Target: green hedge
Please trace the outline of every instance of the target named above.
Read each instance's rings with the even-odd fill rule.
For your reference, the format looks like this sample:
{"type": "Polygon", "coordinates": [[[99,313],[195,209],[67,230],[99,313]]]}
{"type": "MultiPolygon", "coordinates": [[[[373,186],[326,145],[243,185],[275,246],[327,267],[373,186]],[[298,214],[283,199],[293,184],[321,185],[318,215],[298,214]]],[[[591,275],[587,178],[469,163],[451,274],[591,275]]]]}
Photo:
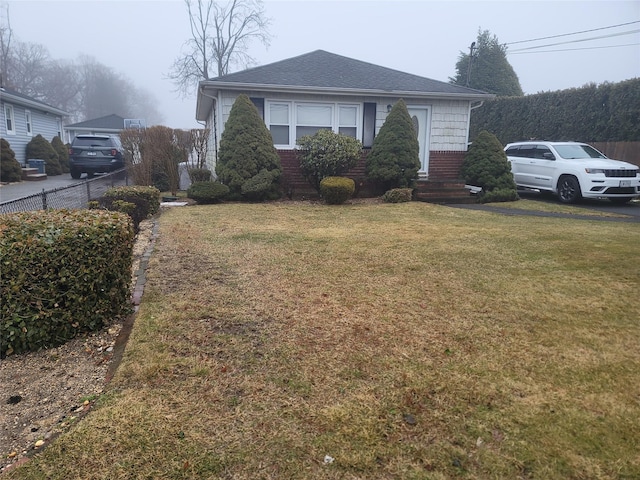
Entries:
{"type": "Polygon", "coordinates": [[[194,200],[200,204],[211,204],[220,202],[229,194],[230,190],[228,186],[218,182],[193,182],[187,191],[187,197],[194,200]]]}
{"type": "Polygon", "coordinates": [[[130,312],[130,284],[134,235],[131,220],[125,214],[100,210],[49,210],[0,215],[0,298],[0,356],[56,346],[84,332],[98,330],[113,319],[130,312]]]}
{"type": "Polygon", "coordinates": [[[559,91],[539,93],[522,97],[505,97],[486,102],[481,107],[472,111],[470,127],[470,138],[475,138],[483,129],[493,133],[503,145],[511,142],[532,139],[554,140],[558,141],[569,140],[591,142],[622,141],[640,141],[640,77],[617,83],[593,84],[578,88],[559,91]]]}
{"type": "Polygon", "coordinates": [[[160,192],[157,188],[150,186],[124,186],[122,187],[116,187],[108,190],[104,196],[115,200],[121,200],[127,202],[133,203],[137,205],[142,204],[143,210],[140,215],[144,218],[158,213],[160,209],[160,192]]]}

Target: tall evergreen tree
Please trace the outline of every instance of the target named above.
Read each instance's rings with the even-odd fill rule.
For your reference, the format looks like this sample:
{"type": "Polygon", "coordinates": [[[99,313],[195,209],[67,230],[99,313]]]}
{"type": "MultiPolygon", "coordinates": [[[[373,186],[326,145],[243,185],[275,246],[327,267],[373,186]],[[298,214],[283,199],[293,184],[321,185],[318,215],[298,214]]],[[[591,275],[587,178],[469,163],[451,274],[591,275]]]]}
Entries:
{"type": "Polygon", "coordinates": [[[279,181],[282,169],[279,156],[276,150],[270,133],[256,108],[247,95],[242,94],[236,99],[230,113],[221,136],[219,153],[216,168],[216,173],[220,181],[230,188],[229,198],[255,200],[275,199],[279,197],[279,181]]]}
{"type": "Polygon", "coordinates": [[[468,87],[502,96],[522,96],[523,92],[518,77],[513,68],[506,59],[507,47],[499,42],[497,36],[493,35],[487,30],[478,33],[473,55],[461,51],[456,66],[456,76],[449,79],[450,83],[468,87]]]}
{"type": "Polygon", "coordinates": [[[367,157],[366,162],[367,177],[371,180],[378,183],[384,190],[400,187],[408,187],[417,177],[417,173],[420,167],[419,152],[419,144],[414,126],[404,101],[400,99],[392,109],[374,140],[371,151],[367,157]]]}

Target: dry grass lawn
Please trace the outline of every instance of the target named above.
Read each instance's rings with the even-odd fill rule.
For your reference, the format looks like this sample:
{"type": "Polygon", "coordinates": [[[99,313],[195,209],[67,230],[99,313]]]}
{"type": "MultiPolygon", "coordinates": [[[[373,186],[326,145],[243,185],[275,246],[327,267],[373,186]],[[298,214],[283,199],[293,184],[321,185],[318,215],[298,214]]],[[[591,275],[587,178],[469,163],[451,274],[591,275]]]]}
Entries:
{"type": "Polygon", "coordinates": [[[258,205],[232,204],[175,208],[160,217],[160,235],[148,272],[148,285],[122,364],[105,394],[91,414],[29,463],[6,474],[7,479],[496,479],[640,479],[640,296],[640,224],[507,216],[417,203],[331,206],[284,202],[258,205]]]}

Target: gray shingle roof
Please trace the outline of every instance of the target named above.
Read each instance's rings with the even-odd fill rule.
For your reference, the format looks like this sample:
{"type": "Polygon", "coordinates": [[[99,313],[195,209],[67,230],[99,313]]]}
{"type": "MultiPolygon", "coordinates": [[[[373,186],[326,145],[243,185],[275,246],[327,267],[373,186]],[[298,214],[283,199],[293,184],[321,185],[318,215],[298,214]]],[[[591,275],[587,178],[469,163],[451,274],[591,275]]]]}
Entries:
{"type": "Polygon", "coordinates": [[[64,128],[98,128],[103,129],[122,130],[124,127],[124,118],[117,115],[114,114],[106,116],[88,120],[69,125],[64,128]]]}
{"type": "Polygon", "coordinates": [[[399,71],[346,57],[321,50],[317,50],[296,57],[210,79],[211,83],[232,83],[300,87],[313,87],[321,89],[336,89],[415,92],[451,94],[482,94],[483,92],[399,71]]]}

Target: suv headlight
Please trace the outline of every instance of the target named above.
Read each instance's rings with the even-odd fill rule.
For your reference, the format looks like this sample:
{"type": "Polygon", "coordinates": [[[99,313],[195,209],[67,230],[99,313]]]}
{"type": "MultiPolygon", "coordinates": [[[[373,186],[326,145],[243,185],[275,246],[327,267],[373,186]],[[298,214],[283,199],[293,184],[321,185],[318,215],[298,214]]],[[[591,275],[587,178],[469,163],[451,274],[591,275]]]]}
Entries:
{"type": "Polygon", "coordinates": [[[605,172],[605,170],[600,168],[585,168],[585,172],[589,174],[604,174],[605,172]]]}

